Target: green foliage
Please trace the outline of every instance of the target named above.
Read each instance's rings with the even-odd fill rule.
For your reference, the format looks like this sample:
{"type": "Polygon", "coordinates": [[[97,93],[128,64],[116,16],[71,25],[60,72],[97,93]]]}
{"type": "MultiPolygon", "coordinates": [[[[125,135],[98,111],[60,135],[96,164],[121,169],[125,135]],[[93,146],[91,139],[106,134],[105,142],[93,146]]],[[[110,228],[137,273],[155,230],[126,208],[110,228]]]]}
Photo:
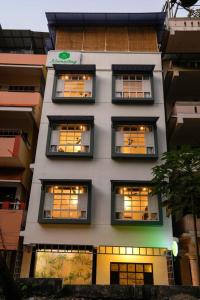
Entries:
{"type": "Polygon", "coordinates": [[[200,215],[200,149],[193,149],[185,146],[180,150],[170,151],[163,154],[161,161],[161,165],[157,166],[153,168],[153,175],[154,177],[152,181],[153,185],[152,194],[161,194],[163,201],[163,206],[166,206],[168,214],[177,215],[177,213],[181,214],[190,213],[195,213],[196,217],[200,215]]]}

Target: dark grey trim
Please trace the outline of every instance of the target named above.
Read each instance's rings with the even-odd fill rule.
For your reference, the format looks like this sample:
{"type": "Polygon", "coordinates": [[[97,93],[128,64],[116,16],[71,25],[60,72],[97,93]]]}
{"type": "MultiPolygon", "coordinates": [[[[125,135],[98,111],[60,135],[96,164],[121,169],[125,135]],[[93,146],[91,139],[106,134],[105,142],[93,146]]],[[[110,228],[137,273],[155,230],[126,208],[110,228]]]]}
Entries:
{"type": "Polygon", "coordinates": [[[65,71],[73,73],[73,72],[78,73],[86,72],[95,75],[96,69],[96,65],[92,65],[76,64],[54,64],[53,66],[56,72],[60,73],[61,72],[65,71]]]}
{"type": "Polygon", "coordinates": [[[145,74],[152,74],[155,67],[155,65],[135,65],[137,64],[131,65],[117,64],[113,64],[112,67],[112,71],[116,74],[122,74],[126,72],[130,73],[145,74]]]}
{"type": "MultiPolygon", "coordinates": [[[[61,71],[56,71],[55,73],[53,87],[52,98],[52,102],[56,103],[69,104],[88,104],[95,103],[95,99],[96,83],[96,77],[95,72],[91,74],[93,74],[92,95],[93,96],[89,98],[77,97],[57,97],[56,94],[56,89],[58,77],[58,75],[63,72],[61,71]]],[[[70,65],[73,66],[80,67],[85,65],[70,65]]],[[[78,71],[70,71],[72,74],[73,72],[77,73],[79,72],[78,71]]],[[[82,70],[84,71],[80,71],[79,73],[82,73],[87,71],[82,70]]]]}
{"type": "Polygon", "coordinates": [[[65,180],[61,179],[62,180],[56,179],[57,180],[51,179],[41,179],[42,186],[41,187],[41,194],[39,212],[38,219],[38,223],[43,224],[90,224],[91,222],[91,212],[92,192],[92,180],[84,179],[85,180],[79,179],[81,180],[73,179],[69,179],[65,180]],[[88,188],[88,194],[87,213],[87,218],[85,219],[45,219],[43,216],[44,203],[45,195],[45,187],[51,184],[58,184],[62,185],[67,184],[71,185],[74,184],[86,185],[88,188]]]}
{"type": "Polygon", "coordinates": [[[137,124],[141,122],[144,124],[149,124],[156,123],[159,118],[160,117],[143,117],[145,116],[137,117],[127,117],[121,116],[117,116],[115,117],[111,117],[111,119],[114,124],[117,123],[117,124],[121,122],[125,123],[126,124],[137,124]]]}
{"type": "Polygon", "coordinates": [[[84,122],[88,121],[88,123],[90,123],[94,121],[94,116],[76,116],[78,115],[74,116],[68,115],[61,116],[55,115],[57,116],[53,115],[47,115],[47,117],[51,123],[51,120],[53,123],[53,121],[57,122],[70,121],[70,122],[73,121],[84,121],[84,122]]]}
{"type": "Polygon", "coordinates": [[[92,116],[47,116],[49,120],[49,124],[47,137],[46,152],[46,156],[51,158],[55,157],[56,158],[93,158],[94,148],[94,117],[92,116]],[[62,122],[78,123],[80,122],[83,124],[89,124],[91,129],[90,132],[90,152],[81,153],[77,152],[78,153],[52,152],[50,150],[51,135],[52,127],[55,124],[63,123],[62,122]]]}
{"type": "Polygon", "coordinates": [[[142,185],[150,186],[151,188],[152,184],[151,181],[142,181],[122,180],[111,180],[111,225],[127,225],[131,226],[133,225],[146,226],[159,225],[159,226],[163,225],[163,222],[162,205],[161,206],[162,201],[160,195],[157,195],[158,199],[159,217],[159,221],[135,221],[121,220],[117,220],[115,217],[115,187],[120,185],[127,186],[131,186],[129,185],[136,186],[144,186],[142,185]]]}
{"type": "Polygon", "coordinates": [[[148,98],[148,100],[144,98],[115,98],[113,95],[112,99],[112,103],[114,104],[127,105],[135,105],[133,104],[142,105],[149,105],[154,104],[154,99],[152,98],[148,98]]]}
{"type": "Polygon", "coordinates": [[[157,160],[158,158],[158,148],[157,129],[156,122],[158,119],[158,117],[112,117],[112,127],[111,148],[111,153],[112,159],[134,159],[134,160],[138,159],[153,160],[157,160]],[[154,135],[155,153],[156,154],[132,154],[116,153],[115,150],[115,130],[116,126],[120,125],[133,124],[140,124],[140,123],[153,126],[154,135]]]}
{"type": "Polygon", "coordinates": [[[113,72],[112,77],[112,103],[115,104],[122,104],[126,105],[128,104],[132,105],[137,104],[137,105],[142,104],[140,105],[153,104],[154,102],[154,89],[153,74],[153,70],[155,66],[156,65],[112,65],[113,72]],[[145,74],[145,73],[150,75],[150,80],[152,96],[151,98],[119,98],[115,97],[115,77],[116,75],[125,73],[128,72],[129,74],[134,73],[141,74],[145,74]],[[143,71],[145,70],[145,67],[147,71],[143,71]]]}

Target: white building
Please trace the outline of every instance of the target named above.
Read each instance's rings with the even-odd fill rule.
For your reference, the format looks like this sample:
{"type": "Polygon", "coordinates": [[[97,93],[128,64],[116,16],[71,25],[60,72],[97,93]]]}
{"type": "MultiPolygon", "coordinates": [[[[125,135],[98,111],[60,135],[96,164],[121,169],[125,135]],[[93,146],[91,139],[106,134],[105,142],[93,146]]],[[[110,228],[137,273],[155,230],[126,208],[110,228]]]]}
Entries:
{"type": "Polygon", "coordinates": [[[65,283],[80,284],[116,284],[134,285],[153,284],[158,285],[169,284],[173,278],[170,252],[172,241],[171,221],[161,206],[161,198],[150,195],[151,190],[152,168],[159,163],[159,158],[166,149],[166,135],[162,77],[161,55],[158,49],[159,39],[163,28],[165,13],[125,14],[47,13],[50,32],[56,50],[49,52],[47,62],[48,73],[39,136],[27,222],[24,234],[24,252],[21,277],[35,276],[40,277],[63,277],[65,283]]]}

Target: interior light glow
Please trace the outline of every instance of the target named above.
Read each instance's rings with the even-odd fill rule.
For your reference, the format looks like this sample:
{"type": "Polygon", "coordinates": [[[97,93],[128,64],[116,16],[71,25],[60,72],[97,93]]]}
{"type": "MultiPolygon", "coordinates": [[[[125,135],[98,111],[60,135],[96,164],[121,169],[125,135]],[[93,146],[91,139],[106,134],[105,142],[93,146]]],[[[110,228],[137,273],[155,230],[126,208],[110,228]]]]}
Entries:
{"type": "Polygon", "coordinates": [[[132,253],[132,248],[131,247],[127,247],[126,249],[126,253],[129,255],[133,254],[132,253]]]}

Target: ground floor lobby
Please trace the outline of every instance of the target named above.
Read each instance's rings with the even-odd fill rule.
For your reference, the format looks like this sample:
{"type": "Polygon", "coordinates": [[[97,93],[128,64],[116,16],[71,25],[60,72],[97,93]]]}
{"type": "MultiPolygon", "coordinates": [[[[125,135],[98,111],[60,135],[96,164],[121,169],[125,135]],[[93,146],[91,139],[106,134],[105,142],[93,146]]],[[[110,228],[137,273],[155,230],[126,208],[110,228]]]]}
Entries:
{"type": "Polygon", "coordinates": [[[146,248],[134,247],[112,246],[103,246],[95,247],[91,246],[63,245],[25,245],[24,250],[21,271],[21,278],[35,277],[36,278],[62,278],[64,284],[81,285],[88,285],[92,284],[103,285],[117,284],[122,285],[166,285],[173,284],[173,268],[171,251],[164,248],[146,248]]]}

